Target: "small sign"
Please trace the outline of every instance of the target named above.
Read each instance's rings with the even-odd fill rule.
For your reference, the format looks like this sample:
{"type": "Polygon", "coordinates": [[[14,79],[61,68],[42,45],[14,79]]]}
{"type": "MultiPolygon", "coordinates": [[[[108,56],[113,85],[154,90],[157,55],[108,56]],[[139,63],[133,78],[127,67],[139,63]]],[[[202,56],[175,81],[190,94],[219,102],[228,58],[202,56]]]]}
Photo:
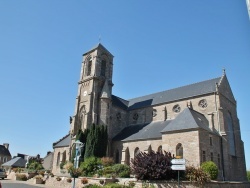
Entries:
{"type": "Polygon", "coordinates": [[[173,165],[179,164],[180,165],[185,165],[186,161],[185,163],[185,159],[172,159],[171,162],[173,165]]]}
{"type": "Polygon", "coordinates": [[[171,168],[173,170],[186,170],[186,166],[184,165],[172,165],[171,168]]]}

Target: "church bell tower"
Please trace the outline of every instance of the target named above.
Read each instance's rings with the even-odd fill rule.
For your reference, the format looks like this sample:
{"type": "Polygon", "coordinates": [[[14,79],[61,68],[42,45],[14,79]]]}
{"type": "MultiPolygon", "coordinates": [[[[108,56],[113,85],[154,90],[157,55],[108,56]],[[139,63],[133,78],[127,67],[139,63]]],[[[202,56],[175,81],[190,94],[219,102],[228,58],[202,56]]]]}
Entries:
{"type": "Polygon", "coordinates": [[[112,84],[113,64],[113,55],[100,43],[89,51],[83,54],[83,59],[81,68],[80,79],[78,83],[78,93],[76,99],[75,110],[74,115],[71,122],[71,133],[73,137],[77,133],[78,129],[84,130],[89,127],[93,124],[100,125],[109,125],[110,117],[111,96],[113,83],[112,84]]]}

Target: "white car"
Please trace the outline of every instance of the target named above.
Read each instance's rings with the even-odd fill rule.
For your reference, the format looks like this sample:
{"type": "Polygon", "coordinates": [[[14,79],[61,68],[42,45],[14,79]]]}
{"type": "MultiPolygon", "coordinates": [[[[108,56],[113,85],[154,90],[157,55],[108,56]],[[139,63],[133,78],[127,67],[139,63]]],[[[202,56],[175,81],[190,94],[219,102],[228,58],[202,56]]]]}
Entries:
{"type": "Polygon", "coordinates": [[[7,175],[4,169],[0,169],[0,178],[5,179],[3,178],[7,178],[7,175]]]}

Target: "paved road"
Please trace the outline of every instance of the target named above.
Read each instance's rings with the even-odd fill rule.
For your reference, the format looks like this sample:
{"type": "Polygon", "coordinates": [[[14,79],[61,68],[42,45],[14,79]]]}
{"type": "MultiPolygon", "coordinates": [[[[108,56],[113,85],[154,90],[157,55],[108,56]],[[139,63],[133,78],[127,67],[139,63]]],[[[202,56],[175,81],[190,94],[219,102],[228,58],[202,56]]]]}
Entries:
{"type": "Polygon", "coordinates": [[[45,185],[32,185],[25,182],[21,182],[10,180],[4,179],[6,180],[1,180],[2,186],[2,188],[38,188],[45,187],[45,185]]]}

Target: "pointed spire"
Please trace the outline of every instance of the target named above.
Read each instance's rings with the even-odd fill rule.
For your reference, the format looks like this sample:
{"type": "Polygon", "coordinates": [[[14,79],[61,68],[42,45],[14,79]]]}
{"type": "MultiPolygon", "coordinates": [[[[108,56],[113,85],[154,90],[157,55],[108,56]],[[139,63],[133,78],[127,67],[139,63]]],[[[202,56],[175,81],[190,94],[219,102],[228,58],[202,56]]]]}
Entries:
{"type": "Polygon", "coordinates": [[[111,95],[110,90],[108,84],[108,80],[105,80],[105,83],[102,90],[100,98],[104,98],[111,99],[111,95]]]}
{"type": "Polygon", "coordinates": [[[223,77],[226,73],[226,71],[224,67],[223,70],[223,77]]]}

